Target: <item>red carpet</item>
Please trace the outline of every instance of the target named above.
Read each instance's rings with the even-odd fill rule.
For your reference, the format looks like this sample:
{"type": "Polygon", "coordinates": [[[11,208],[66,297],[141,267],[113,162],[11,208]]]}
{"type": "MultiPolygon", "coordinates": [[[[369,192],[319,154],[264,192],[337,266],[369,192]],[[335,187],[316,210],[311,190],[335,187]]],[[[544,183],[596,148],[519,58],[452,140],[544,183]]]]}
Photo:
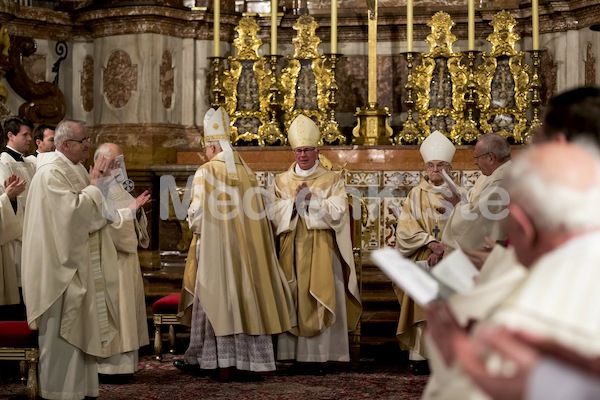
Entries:
{"type": "MultiPolygon", "coordinates": [[[[296,400],[371,399],[384,399],[407,400],[418,399],[423,391],[427,378],[413,376],[406,373],[406,367],[401,365],[379,364],[372,361],[361,362],[359,369],[355,371],[343,371],[331,372],[324,376],[286,375],[287,364],[278,365],[279,370],[264,376],[264,380],[260,382],[237,382],[221,383],[208,378],[180,372],[172,364],[173,356],[165,355],[163,363],[153,360],[151,355],[142,357],[140,363],[141,370],[136,373],[132,382],[124,385],[100,385],[100,400],[168,400],[187,399],[281,400],[290,399],[296,400]]],[[[19,383],[3,382],[0,388],[0,399],[26,399],[24,385],[19,383]]]]}

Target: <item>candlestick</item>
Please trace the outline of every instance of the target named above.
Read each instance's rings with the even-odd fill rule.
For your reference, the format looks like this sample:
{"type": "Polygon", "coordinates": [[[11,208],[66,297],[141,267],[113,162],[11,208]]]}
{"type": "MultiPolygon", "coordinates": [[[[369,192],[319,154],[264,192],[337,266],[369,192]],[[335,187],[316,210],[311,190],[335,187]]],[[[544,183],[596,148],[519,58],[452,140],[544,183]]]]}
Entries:
{"type": "Polygon", "coordinates": [[[475,50],[475,17],[474,0],[468,0],[468,50],[475,50]]]}
{"type": "Polygon", "coordinates": [[[220,0],[214,0],[213,4],[214,4],[213,8],[214,28],[213,52],[213,57],[220,57],[220,0]]]}
{"type": "Polygon", "coordinates": [[[538,0],[532,0],[532,50],[539,50],[539,7],[538,0]]]}
{"type": "Polygon", "coordinates": [[[407,0],[407,51],[412,53],[413,49],[413,0],[407,0]]]}
{"type": "Polygon", "coordinates": [[[277,12],[278,0],[271,0],[271,55],[277,55],[277,12]]]}
{"type": "Polygon", "coordinates": [[[332,0],[331,5],[331,53],[336,55],[337,51],[337,0],[332,0]]]}

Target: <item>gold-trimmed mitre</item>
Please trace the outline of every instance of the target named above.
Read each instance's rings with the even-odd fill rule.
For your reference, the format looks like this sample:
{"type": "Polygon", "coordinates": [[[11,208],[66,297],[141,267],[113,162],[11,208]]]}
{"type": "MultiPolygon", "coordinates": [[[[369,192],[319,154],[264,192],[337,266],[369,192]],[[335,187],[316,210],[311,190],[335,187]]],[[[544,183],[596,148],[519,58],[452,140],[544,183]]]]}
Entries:
{"type": "Polygon", "coordinates": [[[212,108],[207,111],[204,118],[204,138],[205,144],[212,141],[218,141],[221,148],[224,154],[223,154],[226,165],[229,178],[236,182],[238,181],[238,177],[233,154],[233,150],[230,144],[230,120],[228,115],[224,108],[220,107],[216,110],[212,108]]]}
{"type": "Polygon", "coordinates": [[[290,125],[288,132],[288,140],[292,148],[293,149],[299,147],[318,147],[319,143],[320,135],[319,129],[312,119],[300,114],[294,120],[290,125]]]}
{"type": "Polygon", "coordinates": [[[456,150],[455,146],[452,143],[447,137],[438,131],[434,131],[423,141],[420,147],[420,153],[425,163],[433,160],[451,163],[456,150]]]}

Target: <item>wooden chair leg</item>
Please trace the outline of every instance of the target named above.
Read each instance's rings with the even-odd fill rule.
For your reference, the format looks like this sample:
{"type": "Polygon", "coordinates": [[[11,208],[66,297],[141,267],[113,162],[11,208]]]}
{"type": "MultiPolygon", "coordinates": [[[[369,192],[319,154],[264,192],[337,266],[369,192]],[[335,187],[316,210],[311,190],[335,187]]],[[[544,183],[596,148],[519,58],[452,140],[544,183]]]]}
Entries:
{"type": "Polygon", "coordinates": [[[161,325],[155,322],[155,329],[154,348],[156,360],[161,361],[162,359],[162,342],[161,329],[161,325]]]}
{"type": "Polygon", "coordinates": [[[27,393],[28,399],[33,400],[37,399],[38,392],[37,369],[37,360],[32,360],[34,361],[29,361],[28,375],[27,382],[27,393]]]}
{"type": "Polygon", "coordinates": [[[169,336],[170,353],[173,354],[175,353],[175,348],[176,342],[175,329],[174,325],[170,324],[169,327],[169,336]]]}

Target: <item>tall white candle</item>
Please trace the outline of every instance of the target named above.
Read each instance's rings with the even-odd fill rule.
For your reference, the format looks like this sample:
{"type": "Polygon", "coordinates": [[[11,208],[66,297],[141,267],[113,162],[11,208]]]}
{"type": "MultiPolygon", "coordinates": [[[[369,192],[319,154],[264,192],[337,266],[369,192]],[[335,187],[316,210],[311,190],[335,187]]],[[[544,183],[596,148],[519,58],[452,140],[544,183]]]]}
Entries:
{"type": "Polygon", "coordinates": [[[532,50],[539,50],[539,5],[538,0],[532,0],[532,50]]]}
{"type": "Polygon", "coordinates": [[[333,54],[337,53],[337,26],[338,22],[337,15],[337,0],[332,0],[331,5],[331,53],[334,53],[333,54]]]}
{"type": "Polygon", "coordinates": [[[475,15],[474,0],[468,0],[468,50],[475,50],[475,15]]]}
{"type": "Polygon", "coordinates": [[[277,14],[278,0],[271,0],[271,54],[277,54],[277,14]]]}
{"type": "Polygon", "coordinates": [[[412,53],[413,49],[413,0],[407,0],[407,51],[412,53]]]}
{"type": "Polygon", "coordinates": [[[220,0],[214,0],[213,6],[214,20],[214,29],[213,52],[213,56],[218,57],[220,56],[220,0]]]}

